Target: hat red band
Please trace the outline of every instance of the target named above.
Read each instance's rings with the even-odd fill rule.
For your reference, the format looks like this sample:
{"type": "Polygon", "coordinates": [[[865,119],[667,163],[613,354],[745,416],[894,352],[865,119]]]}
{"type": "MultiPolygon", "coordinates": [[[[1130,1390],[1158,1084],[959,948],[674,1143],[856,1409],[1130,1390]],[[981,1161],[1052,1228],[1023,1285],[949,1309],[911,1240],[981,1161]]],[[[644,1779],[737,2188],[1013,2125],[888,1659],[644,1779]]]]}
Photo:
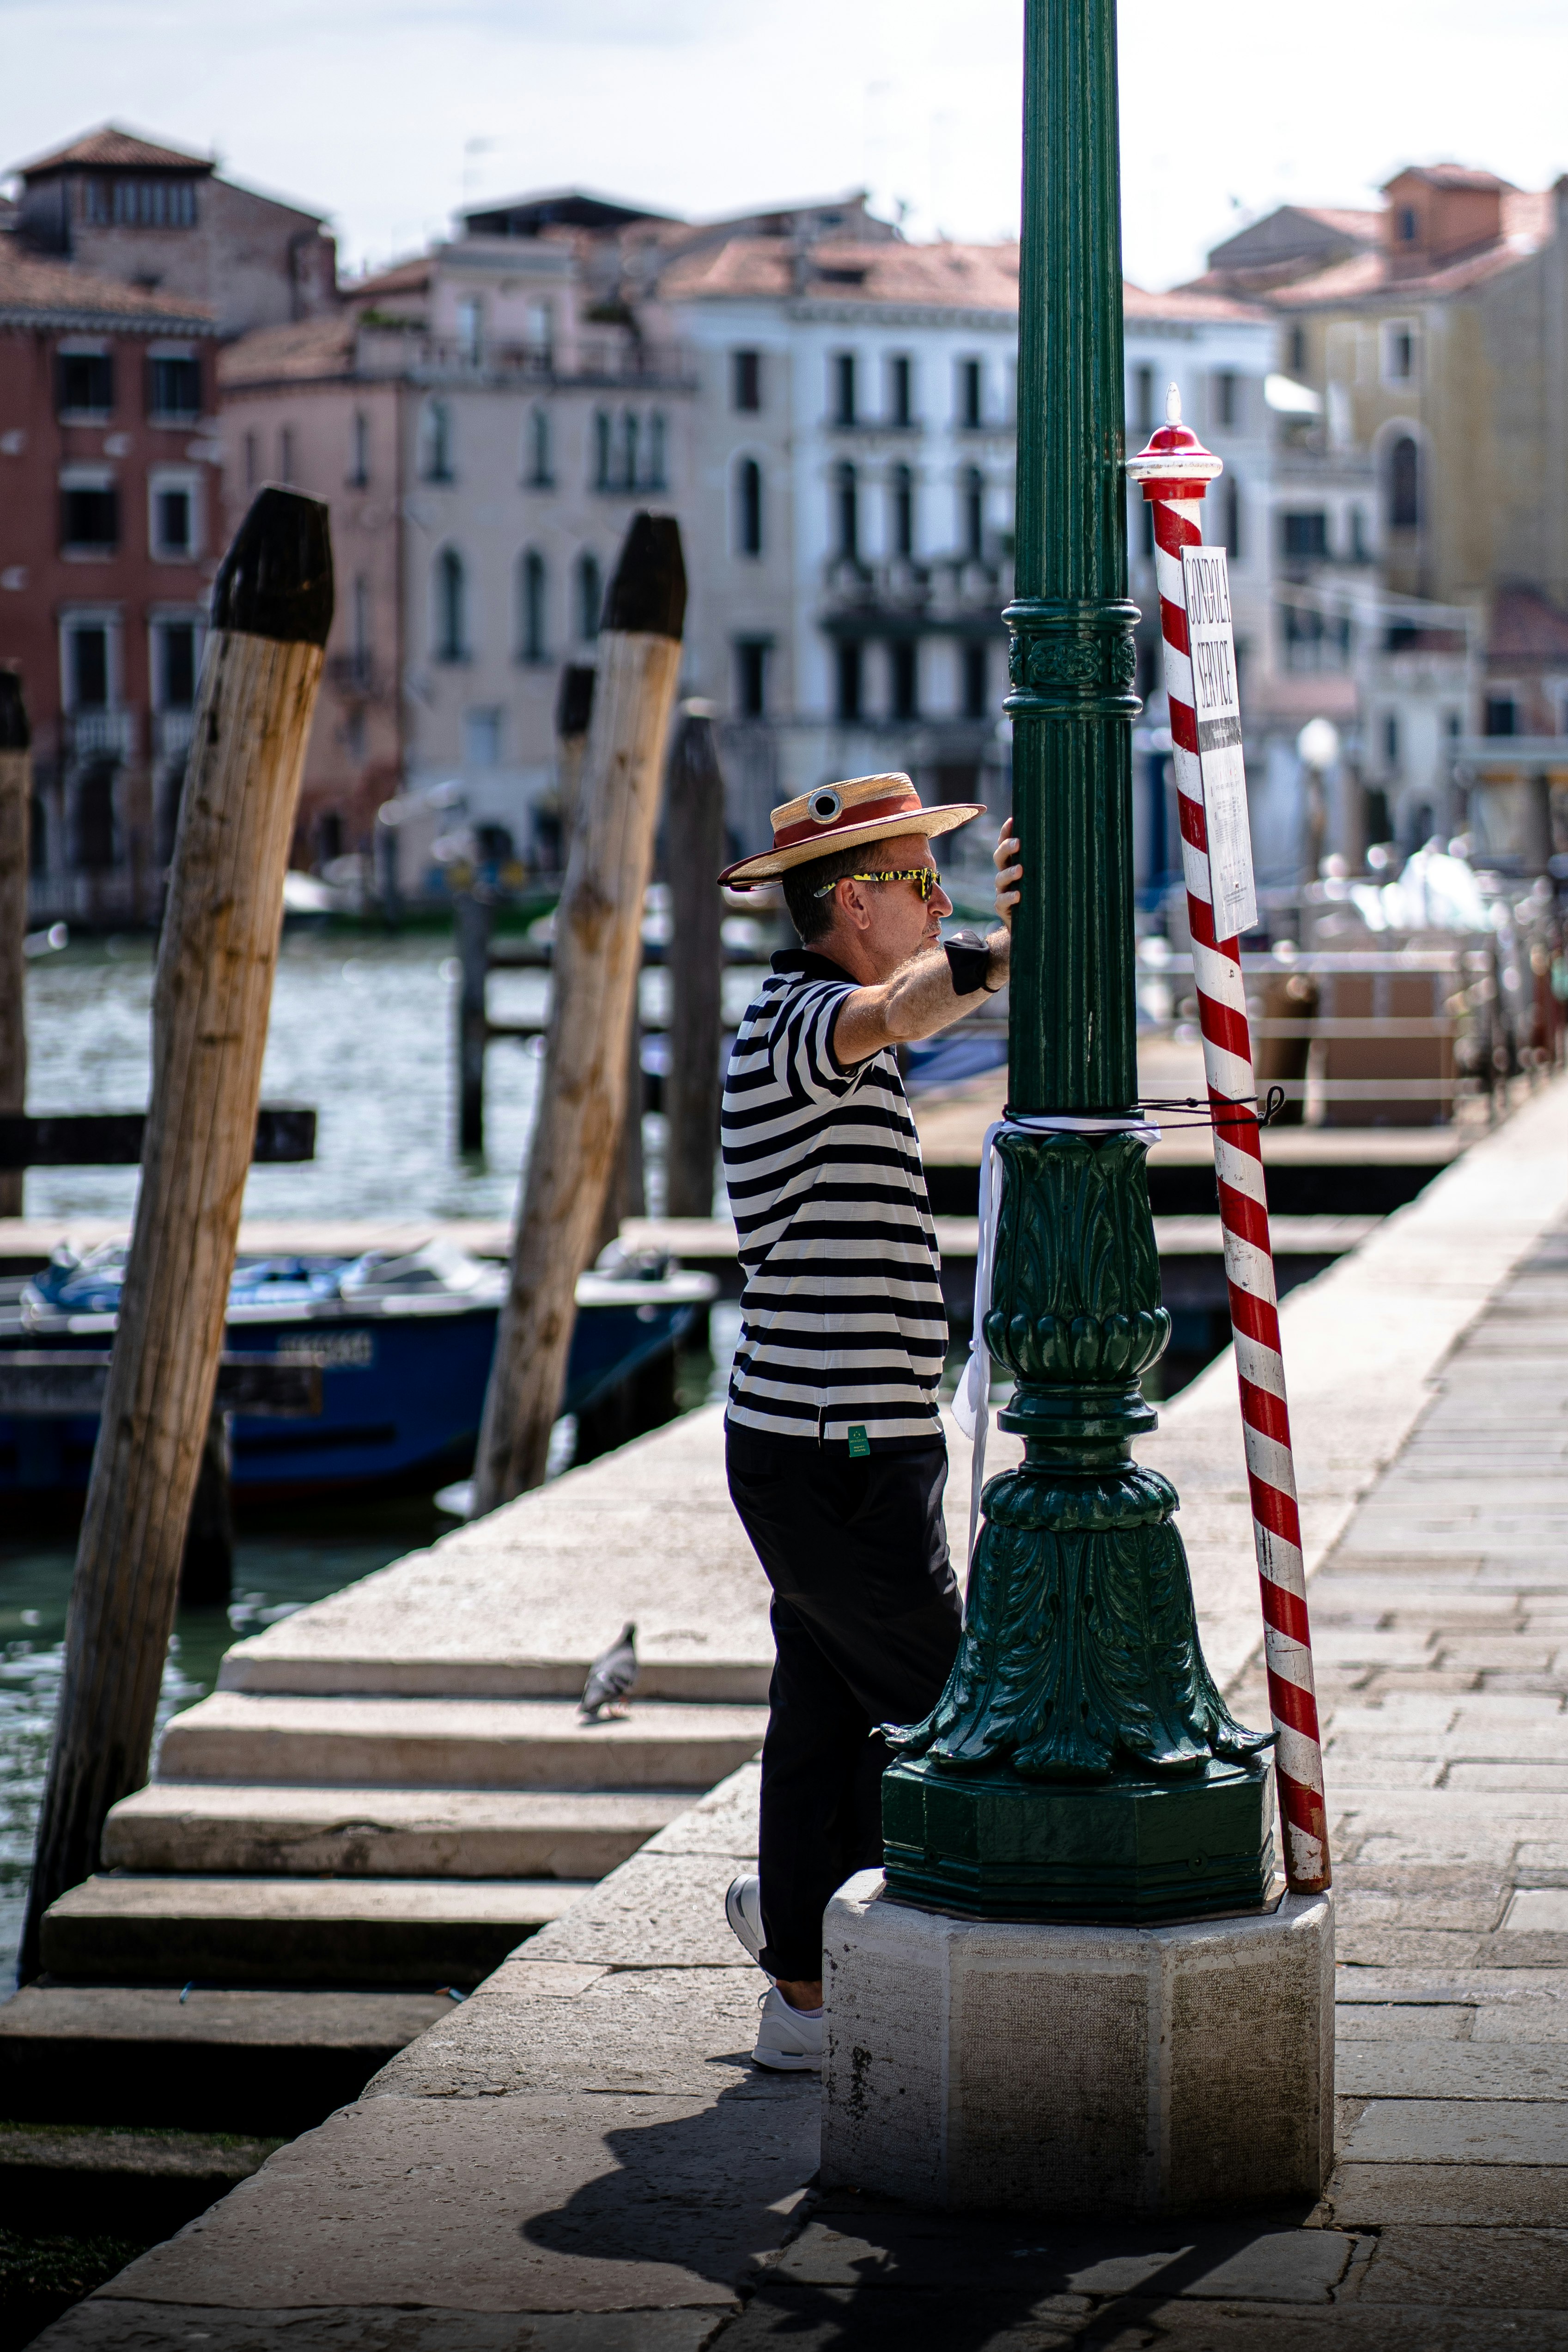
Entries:
{"type": "Polygon", "coordinates": [[[917,794],[901,794],[846,807],[829,825],[820,825],[809,818],[774,832],[773,849],[777,852],[815,837],[828,845],[837,834],[896,814],[923,813],[923,804],[917,794]]]}

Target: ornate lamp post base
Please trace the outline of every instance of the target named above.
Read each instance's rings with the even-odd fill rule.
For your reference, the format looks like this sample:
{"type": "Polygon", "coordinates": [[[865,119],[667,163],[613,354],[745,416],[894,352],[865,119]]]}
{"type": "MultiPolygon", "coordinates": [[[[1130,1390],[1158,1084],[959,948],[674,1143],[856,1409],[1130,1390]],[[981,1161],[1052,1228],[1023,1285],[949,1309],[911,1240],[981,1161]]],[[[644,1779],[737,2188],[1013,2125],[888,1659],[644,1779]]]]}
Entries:
{"type": "Polygon", "coordinates": [[[1274,1868],[1270,1778],[1266,1761],[1211,1759],[1178,1782],[1121,1773],[1100,1784],[1027,1784],[1009,1770],[956,1776],[923,1759],[894,1763],[883,1780],[883,1815],[886,1885],[889,1897],[969,1916],[996,1919],[1145,1923],[1244,1912],[1266,1902],[1274,1868]]]}

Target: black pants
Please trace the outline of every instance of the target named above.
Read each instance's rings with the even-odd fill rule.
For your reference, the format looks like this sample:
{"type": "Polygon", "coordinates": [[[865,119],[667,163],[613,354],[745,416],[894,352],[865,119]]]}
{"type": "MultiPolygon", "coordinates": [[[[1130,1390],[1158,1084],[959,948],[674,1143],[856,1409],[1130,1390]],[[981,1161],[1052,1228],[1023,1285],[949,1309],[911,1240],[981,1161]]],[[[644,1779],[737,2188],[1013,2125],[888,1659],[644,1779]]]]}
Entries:
{"type": "Polygon", "coordinates": [[[942,1506],[948,1460],[941,1440],[914,1451],[852,1459],[843,1451],[729,1425],[727,1464],[731,1496],[773,1588],[772,1620],[776,1653],[762,1768],[760,1867],[765,1969],[789,1982],[820,1976],[822,1916],[827,1901],[848,1876],[882,1863],[879,1779],[889,1759],[876,1726],[921,1720],[940,1696],[955,1655],[962,1625],[961,1601],[950,1564],[942,1506]]]}

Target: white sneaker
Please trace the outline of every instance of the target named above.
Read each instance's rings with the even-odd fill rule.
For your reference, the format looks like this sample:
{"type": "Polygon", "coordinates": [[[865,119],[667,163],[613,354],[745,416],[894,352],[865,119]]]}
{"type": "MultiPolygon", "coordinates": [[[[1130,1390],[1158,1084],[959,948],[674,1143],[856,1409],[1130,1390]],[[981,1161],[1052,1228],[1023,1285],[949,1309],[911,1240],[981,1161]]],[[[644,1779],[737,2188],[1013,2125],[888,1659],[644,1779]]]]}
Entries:
{"type": "Polygon", "coordinates": [[[734,1877],[728,1889],[725,1899],[726,1918],[734,1934],[752,1960],[760,1965],[760,1952],[765,1941],[760,1902],[760,1877],[752,1874],[734,1877]]]}
{"type": "Polygon", "coordinates": [[[824,2012],[820,2008],[811,2012],[795,2010],[774,1984],[759,2000],[760,2023],[752,2057],[758,2065],[773,2071],[821,2071],[824,2055],[824,2012]]]}

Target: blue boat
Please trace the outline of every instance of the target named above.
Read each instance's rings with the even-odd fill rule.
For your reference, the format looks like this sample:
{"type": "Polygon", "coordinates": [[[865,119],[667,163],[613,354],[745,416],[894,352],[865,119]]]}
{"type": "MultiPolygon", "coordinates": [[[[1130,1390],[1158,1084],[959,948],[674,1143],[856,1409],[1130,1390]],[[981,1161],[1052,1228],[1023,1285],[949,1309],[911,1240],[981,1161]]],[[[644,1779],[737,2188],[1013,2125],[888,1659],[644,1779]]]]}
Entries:
{"type": "MultiPolygon", "coordinates": [[[[437,1240],[405,1255],[374,1250],[356,1257],[244,1255],[237,1265],[226,1322],[226,1352],[322,1367],[322,1412],[305,1420],[236,1415],[232,1426],[233,1486],[237,1503],[294,1503],[326,1497],[432,1492],[471,1470],[506,1271],[437,1240]]],[[[713,1279],[651,1258],[583,1276],[562,1412],[580,1415],[659,1353],[674,1347],[717,1290],[713,1279]]],[[[116,1328],[127,1251],[114,1244],[83,1255],[62,1250],[46,1269],[0,1295],[0,1349],[104,1352],[116,1328]]],[[[0,1495],[20,1505],[62,1503],[85,1492],[97,1431],[97,1417],[0,1415],[0,1495]]]]}

